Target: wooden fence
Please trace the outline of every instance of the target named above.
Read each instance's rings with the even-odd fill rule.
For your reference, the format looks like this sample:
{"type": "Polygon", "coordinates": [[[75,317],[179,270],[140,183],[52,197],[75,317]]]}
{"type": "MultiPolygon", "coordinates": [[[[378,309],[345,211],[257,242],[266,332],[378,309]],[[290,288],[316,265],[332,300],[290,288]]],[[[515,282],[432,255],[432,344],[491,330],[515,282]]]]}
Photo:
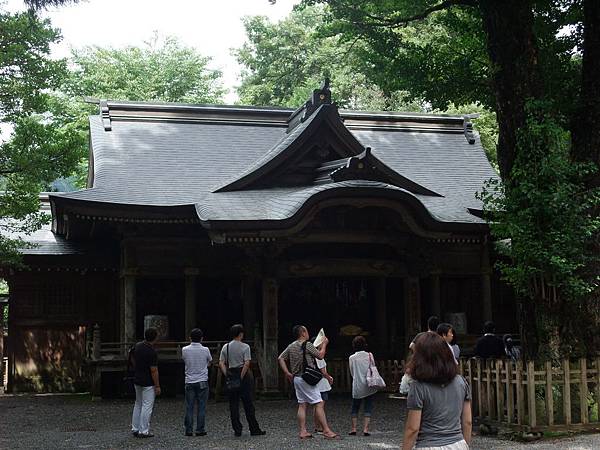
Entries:
{"type": "Polygon", "coordinates": [[[576,361],[563,360],[560,365],[554,365],[550,362],[539,364],[532,361],[518,362],[503,360],[491,360],[485,361],[474,359],[460,361],[462,372],[472,388],[474,416],[486,420],[519,429],[535,431],[577,429],[600,429],[600,358],[589,360],[584,358],[576,361]]]}

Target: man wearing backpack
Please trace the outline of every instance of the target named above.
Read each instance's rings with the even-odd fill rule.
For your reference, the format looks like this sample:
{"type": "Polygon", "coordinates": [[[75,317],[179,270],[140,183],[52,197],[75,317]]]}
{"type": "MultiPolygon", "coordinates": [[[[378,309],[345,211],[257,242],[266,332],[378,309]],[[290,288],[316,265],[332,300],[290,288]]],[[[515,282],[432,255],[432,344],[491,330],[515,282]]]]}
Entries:
{"type": "Polygon", "coordinates": [[[149,438],[155,436],[149,432],[150,420],[156,395],[160,395],[161,391],[159,381],[159,376],[157,364],[157,354],[154,348],[158,334],[156,328],[147,328],[144,333],[145,341],[138,342],[135,347],[133,353],[133,358],[135,370],[134,375],[134,384],[136,395],[136,399],[133,411],[132,420],[132,432],[135,437],[142,438],[149,438]]]}
{"type": "Polygon", "coordinates": [[[281,354],[278,359],[281,368],[289,382],[294,386],[298,403],[298,412],[299,436],[301,440],[313,437],[306,429],[306,411],[309,404],[315,406],[315,418],[323,427],[323,436],[327,439],[339,439],[339,435],[330,429],[327,422],[320,391],[317,386],[307,383],[302,377],[307,368],[316,369],[316,359],[322,360],[326,353],[326,349],[329,341],[325,336],[319,352],[309,340],[309,335],[305,326],[295,325],[292,331],[296,340],[289,345],[281,354]],[[289,370],[287,363],[289,361],[289,370]]]}

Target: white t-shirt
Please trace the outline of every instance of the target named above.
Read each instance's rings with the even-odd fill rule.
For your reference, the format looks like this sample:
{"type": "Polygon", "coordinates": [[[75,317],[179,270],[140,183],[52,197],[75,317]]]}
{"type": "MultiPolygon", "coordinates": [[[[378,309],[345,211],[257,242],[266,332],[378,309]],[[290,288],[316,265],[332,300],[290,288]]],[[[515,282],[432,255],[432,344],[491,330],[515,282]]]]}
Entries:
{"type": "Polygon", "coordinates": [[[196,383],[204,381],[208,381],[208,365],[212,361],[212,357],[208,348],[205,347],[200,343],[193,342],[182,349],[182,358],[185,364],[185,383],[187,384],[196,383]]]}
{"type": "MultiPolygon", "coordinates": [[[[327,392],[331,390],[332,388],[328,380],[324,377],[318,382],[316,386],[319,392],[327,392]]],[[[326,367],[326,363],[324,359],[321,360],[317,359],[316,361],[317,369],[321,369],[326,367]]]]}

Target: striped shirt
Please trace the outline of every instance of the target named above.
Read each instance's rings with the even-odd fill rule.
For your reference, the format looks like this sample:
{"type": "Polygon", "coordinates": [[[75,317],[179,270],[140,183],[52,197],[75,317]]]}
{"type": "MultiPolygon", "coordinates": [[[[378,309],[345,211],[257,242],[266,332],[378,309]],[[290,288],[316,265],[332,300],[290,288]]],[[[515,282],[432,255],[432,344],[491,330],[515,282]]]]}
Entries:
{"type": "Polygon", "coordinates": [[[189,384],[208,381],[208,366],[212,360],[212,357],[208,348],[205,347],[200,343],[193,342],[182,349],[182,358],[185,364],[185,383],[189,384]]]}
{"type": "MultiPolygon", "coordinates": [[[[293,375],[298,375],[302,374],[304,368],[303,365],[304,360],[303,358],[302,341],[294,341],[283,351],[279,357],[287,361],[289,361],[290,371],[293,375]]],[[[316,364],[315,359],[319,357],[319,352],[310,341],[306,341],[306,358],[308,366],[316,369],[316,364]]]]}

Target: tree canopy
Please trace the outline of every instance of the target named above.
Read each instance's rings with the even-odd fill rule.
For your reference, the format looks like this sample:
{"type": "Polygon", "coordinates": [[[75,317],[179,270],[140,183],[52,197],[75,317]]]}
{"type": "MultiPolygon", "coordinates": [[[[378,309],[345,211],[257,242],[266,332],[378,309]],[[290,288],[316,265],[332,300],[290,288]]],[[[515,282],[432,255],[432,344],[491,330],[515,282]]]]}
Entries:
{"type": "Polygon", "coordinates": [[[9,13],[0,9],[0,103],[0,187],[3,192],[0,196],[0,262],[18,262],[17,248],[24,244],[18,240],[8,238],[37,230],[49,218],[39,212],[39,192],[54,179],[71,173],[80,158],[80,137],[71,123],[55,123],[49,113],[51,98],[49,92],[59,86],[67,74],[65,61],[54,60],[49,57],[51,44],[60,40],[60,33],[50,25],[49,21],[39,19],[35,14],[27,12],[9,13]]]}
{"type": "Polygon", "coordinates": [[[596,331],[600,325],[600,292],[598,285],[600,242],[598,217],[600,176],[600,3],[593,0],[532,1],[514,0],[422,0],[416,1],[304,0],[304,7],[324,3],[329,5],[326,32],[365,42],[366,77],[387,91],[399,89],[442,109],[451,104],[459,106],[476,101],[496,111],[499,127],[497,154],[503,184],[483,193],[495,237],[510,240],[511,246],[502,246],[510,261],[502,267],[503,273],[519,294],[522,332],[529,356],[540,356],[539,349],[550,348],[545,357],[600,353],[600,342],[596,331]]]}

